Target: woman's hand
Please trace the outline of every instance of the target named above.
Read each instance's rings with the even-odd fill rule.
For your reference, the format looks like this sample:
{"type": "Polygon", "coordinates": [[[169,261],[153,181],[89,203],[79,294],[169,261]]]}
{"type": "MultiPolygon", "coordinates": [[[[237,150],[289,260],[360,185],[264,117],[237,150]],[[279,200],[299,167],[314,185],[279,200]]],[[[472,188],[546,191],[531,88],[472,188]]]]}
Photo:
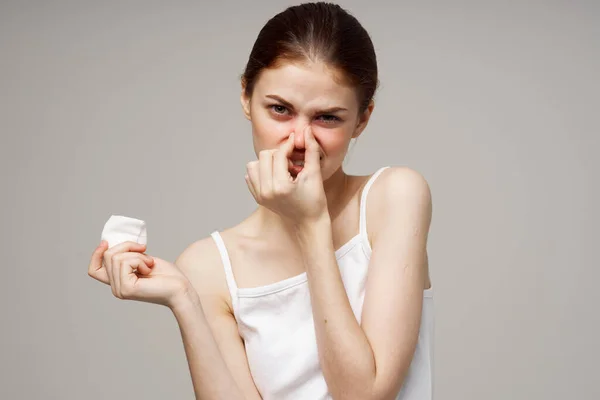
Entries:
{"type": "Polygon", "coordinates": [[[114,296],[121,299],[135,300],[164,305],[170,308],[180,295],[184,295],[191,286],[183,273],[173,264],[161,259],[144,254],[147,245],[144,245],[129,241],[116,245],[109,249],[107,241],[102,241],[92,255],[88,271],[88,275],[101,282],[110,285],[114,296]]]}
{"type": "Polygon", "coordinates": [[[258,204],[265,206],[274,212],[289,220],[295,225],[304,225],[320,218],[328,214],[326,197],[324,192],[320,161],[320,147],[313,135],[311,128],[308,125],[304,131],[306,148],[305,153],[304,166],[295,178],[290,174],[290,169],[295,167],[289,158],[294,150],[294,132],[280,148],[260,151],[259,160],[248,163],[247,168],[246,181],[249,189],[258,204]]]}

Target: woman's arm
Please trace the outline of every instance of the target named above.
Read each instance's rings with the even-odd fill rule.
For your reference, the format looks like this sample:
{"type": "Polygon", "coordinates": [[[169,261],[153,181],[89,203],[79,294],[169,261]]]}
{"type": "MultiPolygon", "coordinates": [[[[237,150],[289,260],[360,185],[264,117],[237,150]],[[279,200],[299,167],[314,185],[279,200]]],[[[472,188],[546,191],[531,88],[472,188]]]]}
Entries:
{"type": "Polygon", "coordinates": [[[408,169],[389,168],[373,186],[371,200],[376,202],[369,207],[378,214],[376,224],[376,231],[372,238],[373,248],[369,269],[361,324],[359,325],[350,306],[334,253],[330,220],[327,216],[309,226],[299,227],[298,232],[308,276],[320,362],[330,391],[335,399],[393,399],[399,391],[411,363],[418,337],[423,297],[426,279],[426,244],[431,216],[431,201],[428,185],[420,175],[408,169]]]}
{"type": "Polygon", "coordinates": [[[243,343],[237,331],[237,324],[221,294],[224,282],[223,269],[220,265],[220,260],[208,238],[190,245],[178,258],[175,263],[187,276],[192,286],[173,303],[172,310],[179,326],[190,371],[196,399],[207,400],[211,399],[254,400],[261,399],[250,373],[243,343]]]}

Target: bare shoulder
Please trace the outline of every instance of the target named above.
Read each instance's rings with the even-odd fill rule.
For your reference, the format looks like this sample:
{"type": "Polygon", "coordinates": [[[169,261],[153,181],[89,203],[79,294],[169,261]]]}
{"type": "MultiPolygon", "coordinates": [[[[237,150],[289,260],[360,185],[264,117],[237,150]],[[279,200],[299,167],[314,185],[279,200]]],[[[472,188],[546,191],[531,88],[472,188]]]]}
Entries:
{"type": "Polygon", "coordinates": [[[381,176],[376,180],[373,186],[378,185],[380,194],[391,195],[390,196],[411,194],[416,195],[425,195],[430,193],[430,190],[428,182],[422,174],[414,169],[404,166],[391,166],[382,172],[381,176]]]}
{"type": "Polygon", "coordinates": [[[224,272],[221,256],[216,244],[213,238],[209,236],[198,240],[188,245],[175,260],[175,264],[184,273],[200,296],[203,306],[208,302],[215,305],[226,306],[230,306],[231,302],[224,272]]]}
{"type": "Polygon", "coordinates": [[[378,203],[379,206],[383,206],[390,201],[398,205],[397,200],[403,200],[408,201],[411,199],[428,202],[431,202],[431,193],[429,184],[423,175],[417,171],[411,168],[403,166],[394,166],[386,168],[374,182],[369,195],[369,202],[378,203]]]}
{"type": "Polygon", "coordinates": [[[375,180],[369,193],[367,207],[369,232],[375,235],[378,230],[392,214],[398,215],[403,213],[418,214],[423,221],[427,224],[431,216],[432,206],[431,192],[429,184],[424,176],[419,172],[414,169],[404,166],[392,166],[383,171],[379,177],[375,180]]]}
{"type": "Polygon", "coordinates": [[[176,259],[175,264],[186,272],[193,273],[201,273],[211,269],[209,266],[218,262],[220,262],[220,255],[213,237],[207,236],[192,243],[187,246],[176,259]]]}

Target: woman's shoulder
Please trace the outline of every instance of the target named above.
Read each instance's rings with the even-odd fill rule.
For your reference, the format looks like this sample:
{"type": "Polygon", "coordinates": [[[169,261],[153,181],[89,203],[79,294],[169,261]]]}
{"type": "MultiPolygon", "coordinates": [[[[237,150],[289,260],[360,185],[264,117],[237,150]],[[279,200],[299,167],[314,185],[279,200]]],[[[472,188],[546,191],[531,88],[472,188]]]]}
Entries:
{"type": "Polygon", "coordinates": [[[227,243],[231,237],[243,236],[243,233],[248,230],[248,226],[251,225],[250,216],[236,224],[214,231],[207,235],[187,245],[178,257],[176,263],[182,263],[186,269],[209,271],[216,268],[214,266],[215,265],[222,270],[223,255],[217,242],[220,239],[227,243]],[[217,236],[216,239],[213,235],[217,236]]]}
{"type": "Polygon", "coordinates": [[[206,269],[200,267],[213,263],[218,260],[219,256],[218,249],[214,240],[210,235],[206,236],[186,245],[175,261],[175,264],[179,266],[180,264],[186,269],[206,269]]]}
{"type": "Polygon", "coordinates": [[[221,254],[214,239],[209,234],[207,236],[188,244],[178,256],[175,261],[175,265],[183,272],[201,297],[218,295],[216,296],[226,301],[228,293],[228,289],[223,267],[223,263],[221,254]]]}
{"type": "Polygon", "coordinates": [[[389,166],[381,168],[382,171],[373,184],[373,187],[379,186],[379,191],[392,194],[399,191],[420,192],[424,190],[429,190],[429,185],[423,174],[413,168],[406,166],[389,166]]]}
{"type": "Polygon", "coordinates": [[[405,166],[389,166],[382,171],[373,182],[368,194],[367,211],[370,221],[369,225],[375,230],[386,221],[393,211],[395,215],[405,209],[407,213],[411,213],[418,209],[424,210],[425,214],[430,213],[431,205],[431,193],[429,184],[423,174],[412,168],[405,166]]]}
{"type": "Polygon", "coordinates": [[[371,186],[368,190],[369,201],[372,202],[371,198],[384,198],[397,196],[403,193],[421,193],[429,191],[429,185],[423,174],[414,169],[407,166],[386,166],[378,169],[367,175],[350,175],[350,177],[362,191],[370,181],[371,186]]]}

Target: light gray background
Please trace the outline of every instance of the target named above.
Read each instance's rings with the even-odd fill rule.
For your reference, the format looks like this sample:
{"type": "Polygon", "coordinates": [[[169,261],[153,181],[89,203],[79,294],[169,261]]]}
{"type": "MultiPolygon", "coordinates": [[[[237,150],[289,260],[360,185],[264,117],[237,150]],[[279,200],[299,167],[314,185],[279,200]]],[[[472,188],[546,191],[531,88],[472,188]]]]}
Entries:
{"type": "MultiPolygon", "coordinates": [[[[147,220],[149,232],[149,253],[172,261],[191,242],[238,222],[255,207],[244,181],[245,163],[253,158],[249,123],[243,118],[239,103],[239,77],[257,33],[266,20],[293,2],[271,1],[205,3],[198,1],[1,1],[0,6],[0,126],[2,286],[1,295],[0,399],[193,399],[192,387],[176,322],[166,307],[114,299],[109,288],[87,277],[87,264],[107,217],[116,213],[147,220]]],[[[372,121],[352,152],[346,170],[365,175],[384,165],[408,165],[422,172],[431,184],[434,206],[429,248],[436,303],[435,399],[600,399],[597,380],[599,351],[598,240],[598,184],[600,33],[599,1],[493,2],[423,2],[343,1],[372,35],[379,60],[381,85],[372,121]]]]}

